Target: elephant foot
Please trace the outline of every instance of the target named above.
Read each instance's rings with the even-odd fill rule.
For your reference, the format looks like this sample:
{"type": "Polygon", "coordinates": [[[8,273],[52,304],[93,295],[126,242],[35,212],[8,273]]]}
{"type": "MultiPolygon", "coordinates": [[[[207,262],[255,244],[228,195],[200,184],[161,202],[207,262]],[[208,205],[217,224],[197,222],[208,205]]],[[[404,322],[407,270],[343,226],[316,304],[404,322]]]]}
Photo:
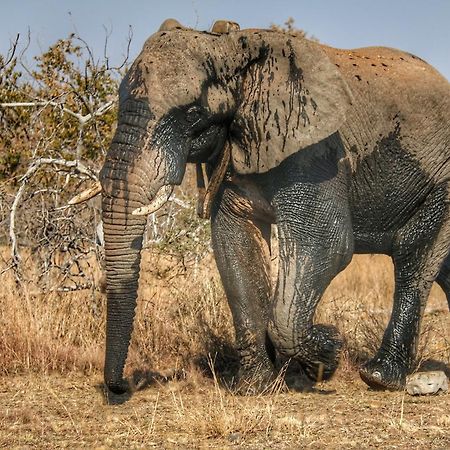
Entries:
{"type": "Polygon", "coordinates": [[[105,398],[106,404],[111,405],[118,405],[123,404],[128,401],[131,397],[131,395],[132,395],[130,391],[126,391],[123,393],[119,394],[115,393],[107,388],[104,392],[104,396],[105,398]]]}
{"type": "Polygon", "coordinates": [[[278,385],[277,381],[278,381],[277,375],[271,363],[266,362],[254,365],[251,367],[241,367],[238,374],[237,381],[234,387],[235,392],[241,395],[253,395],[264,394],[272,392],[278,385]]]}
{"type": "Polygon", "coordinates": [[[104,390],[104,396],[107,404],[121,404],[125,402],[130,398],[132,393],[132,389],[129,383],[126,379],[113,380],[115,381],[109,380],[105,381],[104,390]]]}
{"type": "Polygon", "coordinates": [[[328,380],[333,376],[338,366],[342,347],[342,341],[336,328],[328,325],[314,325],[304,347],[298,357],[300,363],[304,369],[306,374],[312,381],[317,382],[328,380]]]}
{"type": "Polygon", "coordinates": [[[303,392],[313,392],[314,383],[308,375],[306,374],[304,366],[298,359],[294,358],[287,358],[283,355],[279,355],[277,362],[277,369],[282,373],[284,373],[284,381],[287,387],[290,391],[303,392]]]}
{"type": "Polygon", "coordinates": [[[400,390],[404,389],[406,381],[406,376],[408,373],[408,369],[403,365],[385,356],[378,356],[368,361],[364,366],[360,368],[360,376],[365,383],[371,388],[377,390],[400,390]]]}
{"type": "Polygon", "coordinates": [[[125,393],[130,391],[130,386],[129,382],[125,379],[121,378],[122,379],[115,380],[113,381],[109,380],[105,382],[107,389],[114,394],[119,395],[125,394],[125,393]]]}

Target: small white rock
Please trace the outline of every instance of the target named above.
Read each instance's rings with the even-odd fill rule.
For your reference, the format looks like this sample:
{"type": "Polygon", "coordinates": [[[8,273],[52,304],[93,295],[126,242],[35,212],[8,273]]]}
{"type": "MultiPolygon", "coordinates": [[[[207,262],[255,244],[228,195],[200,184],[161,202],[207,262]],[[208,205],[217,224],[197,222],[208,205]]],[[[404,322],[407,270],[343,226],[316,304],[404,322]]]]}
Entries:
{"type": "Polygon", "coordinates": [[[444,392],[448,392],[448,379],[446,375],[443,371],[432,371],[428,372],[418,372],[411,375],[407,377],[406,384],[406,389],[409,395],[420,395],[435,394],[440,390],[444,392]]]}

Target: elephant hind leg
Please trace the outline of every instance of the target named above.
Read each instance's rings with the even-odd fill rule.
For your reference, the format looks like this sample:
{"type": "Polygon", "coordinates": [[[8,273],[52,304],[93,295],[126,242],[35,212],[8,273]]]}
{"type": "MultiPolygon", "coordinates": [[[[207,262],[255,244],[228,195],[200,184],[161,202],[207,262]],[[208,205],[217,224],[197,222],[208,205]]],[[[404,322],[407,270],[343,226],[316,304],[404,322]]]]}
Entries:
{"type": "Polygon", "coordinates": [[[393,246],[393,255],[395,274],[395,288],[393,308],[389,324],[384,334],[381,346],[376,355],[361,368],[360,375],[367,384],[373,388],[394,390],[403,388],[407,375],[414,367],[422,317],[432,284],[438,275],[443,262],[448,256],[450,245],[450,220],[447,206],[449,193],[445,184],[436,187],[425,202],[408,223],[397,232],[393,246]]]}
{"type": "Polygon", "coordinates": [[[450,308],[450,256],[448,256],[445,260],[438,275],[436,279],[436,281],[443,290],[446,296],[448,302],[449,310],[450,308]]]}

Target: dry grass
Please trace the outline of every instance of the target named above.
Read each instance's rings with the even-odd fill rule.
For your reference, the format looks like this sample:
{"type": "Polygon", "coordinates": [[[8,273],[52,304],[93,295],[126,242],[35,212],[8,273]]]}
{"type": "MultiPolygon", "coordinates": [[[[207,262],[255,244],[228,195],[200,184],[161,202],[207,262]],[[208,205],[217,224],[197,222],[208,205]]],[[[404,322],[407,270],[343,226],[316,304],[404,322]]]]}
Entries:
{"type": "Polygon", "coordinates": [[[48,373],[54,371],[65,373],[75,370],[91,373],[100,369],[103,362],[101,353],[104,337],[104,301],[100,296],[92,297],[77,293],[64,295],[52,294],[45,297],[16,290],[13,282],[2,283],[4,290],[0,298],[0,339],[2,343],[0,373],[7,374],[21,373],[31,371],[42,373],[48,373]]]}
{"type": "MultiPolygon", "coordinates": [[[[333,323],[340,329],[344,336],[346,343],[344,351],[344,362],[357,364],[374,354],[380,344],[383,332],[388,322],[391,313],[394,284],[392,260],[387,256],[375,255],[357,255],[347,269],[337,276],[325,293],[324,298],[319,307],[318,319],[326,323],[333,323]]],[[[437,284],[433,285],[424,316],[419,348],[418,363],[428,360],[450,362],[450,317],[447,301],[444,294],[437,284]]]]}
{"type": "MultiPolygon", "coordinates": [[[[180,267],[179,261],[145,251],[134,331],[127,366],[128,375],[135,369],[141,371],[149,369],[187,371],[193,364],[208,370],[207,358],[211,355],[219,366],[236,358],[233,348],[233,331],[230,314],[210,255],[199,264],[194,262],[186,268],[180,267]]],[[[36,294],[36,287],[17,289],[11,270],[2,276],[3,289],[0,293],[0,340],[3,344],[0,355],[0,372],[7,375],[32,371],[41,373],[81,371],[87,374],[102,370],[105,321],[105,297],[98,291],[85,291],[68,293],[36,294]]],[[[99,271],[94,275],[99,279],[101,275],[99,271]]]]}
{"type": "MultiPolygon", "coordinates": [[[[101,390],[104,331],[104,297],[98,292],[52,294],[45,297],[17,291],[10,273],[2,275],[0,299],[0,402],[3,406],[0,415],[0,447],[22,447],[178,448],[221,447],[274,448],[353,448],[373,447],[420,448],[449,448],[450,395],[417,398],[398,393],[370,392],[359,379],[356,369],[358,363],[375,350],[390,313],[393,285],[391,264],[388,258],[377,256],[358,256],[328,289],[318,312],[318,321],[337,324],[345,337],[346,345],[340,369],[334,379],[309,393],[286,392],[276,388],[270,395],[247,397],[236,396],[221,386],[208,366],[213,366],[220,376],[231,376],[235,367],[232,322],[211,257],[182,271],[168,258],[145,253],[135,331],[126,370],[128,375],[135,375],[137,392],[125,405],[114,407],[105,405],[101,390]]],[[[433,291],[426,311],[421,341],[421,359],[450,364],[450,316],[443,293],[436,287],[433,291]]]]}

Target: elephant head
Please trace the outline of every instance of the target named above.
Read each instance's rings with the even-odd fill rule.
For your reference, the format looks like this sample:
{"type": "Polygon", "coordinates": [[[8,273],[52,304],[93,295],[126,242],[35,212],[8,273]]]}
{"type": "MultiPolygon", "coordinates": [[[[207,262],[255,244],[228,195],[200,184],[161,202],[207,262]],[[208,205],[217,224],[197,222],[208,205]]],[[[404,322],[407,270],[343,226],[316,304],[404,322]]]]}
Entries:
{"type": "Polygon", "coordinates": [[[212,28],[226,32],[202,32],[183,28],[177,23],[170,22],[146,41],[140,54],[132,65],[120,86],[118,126],[100,174],[105,244],[107,291],[107,334],[105,368],[105,382],[111,391],[121,394],[126,388],[122,377],[131,334],[136,303],[142,243],[146,219],[142,214],[148,213],[167,199],[172,187],[181,183],[187,162],[217,164],[227,143],[230,153],[230,169],[241,175],[269,171],[290,155],[334,133],[344,121],[347,107],[351,101],[347,86],[334,65],[327,57],[319,45],[294,35],[262,30],[240,30],[233,26],[212,28]]]}

